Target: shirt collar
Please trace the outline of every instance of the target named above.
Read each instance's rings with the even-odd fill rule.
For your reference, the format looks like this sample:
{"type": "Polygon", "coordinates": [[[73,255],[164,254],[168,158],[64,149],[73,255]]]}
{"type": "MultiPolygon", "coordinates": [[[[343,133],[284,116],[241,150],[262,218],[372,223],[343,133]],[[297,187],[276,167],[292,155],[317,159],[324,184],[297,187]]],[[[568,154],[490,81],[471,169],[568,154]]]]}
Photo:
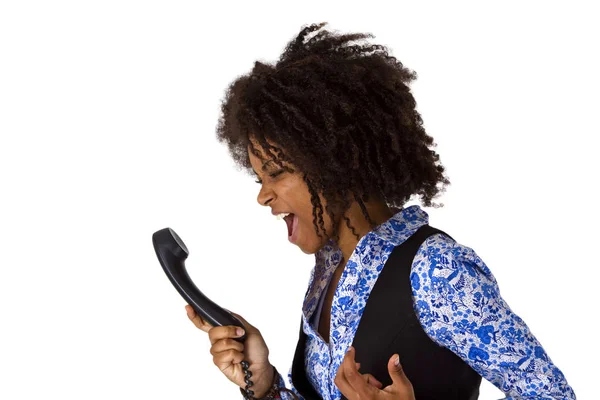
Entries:
{"type": "Polygon", "coordinates": [[[401,210],[395,209],[395,214],[385,222],[373,229],[369,234],[373,235],[380,239],[387,241],[396,246],[402,243],[416,231],[421,226],[429,223],[429,215],[418,205],[413,205],[401,210]]]}
{"type": "MultiPolygon", "coordinates": [[[[399,245],[414,233],[421,226],[429,223],[429,215],[418,205],[412,205],[402,209],[392,208],[393,216],[385,222],[377,226],[360,239],[357,246],[366,246],[374,240],[383,240],[395,246],[399,245]]],[[[315,253],[315,258],[317,267],[326,271],[337,265],[341,258],[341,251],[337,245],[333,240],[329,240],[326,245],[315,253]]]]}

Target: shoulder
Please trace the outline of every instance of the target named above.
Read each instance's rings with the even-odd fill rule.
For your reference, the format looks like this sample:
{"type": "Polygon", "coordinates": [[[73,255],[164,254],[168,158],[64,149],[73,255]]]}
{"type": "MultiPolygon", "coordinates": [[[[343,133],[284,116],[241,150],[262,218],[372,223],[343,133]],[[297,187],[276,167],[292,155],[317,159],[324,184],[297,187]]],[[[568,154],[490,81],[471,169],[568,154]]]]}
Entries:
{"type": "Polygon", "coordinates": [[[428,292],[442,289],[448,285],[457,290],[464,288],[467,283],[498,285],[491,271],[485,263],[473,249],[456,241],[444,233],[437,233],[428,237],[420,246],[414,258],[411,270],[411,279],[413,287],[413,295],[415,291],[424,290],[428,292]],[[422,288],[423,283],[428,286],[422,288]]]}
{"type": "Polygon", "coordinates": [[[427,238],[422,244],[414,259],[411,271],[411,282],[414,308],[417,316],[428,335],[439,344],[450,348],[463,357],[468,355],[460,353],[466,350],[458,348],[467,343],[450,339],[448,335],[451,331],[455,339],[459,338],[466,340],[470,337],[478,337],[485,342],[492,333],[490,323],[499,323],[510,318],[508,309],[504,306],[497,283],[489,268],[473,249],[457,242],[445,234],[436,234],[427,238]]]}

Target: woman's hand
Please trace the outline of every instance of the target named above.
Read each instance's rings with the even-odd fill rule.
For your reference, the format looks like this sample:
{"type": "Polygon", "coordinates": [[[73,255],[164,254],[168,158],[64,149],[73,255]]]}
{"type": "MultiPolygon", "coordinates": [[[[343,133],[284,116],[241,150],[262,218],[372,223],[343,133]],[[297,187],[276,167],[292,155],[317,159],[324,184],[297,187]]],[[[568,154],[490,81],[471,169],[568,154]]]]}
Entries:
{"type": "Polygon", "coordinates": [[[375,381],[380,385],[373,385],[371,380],[375,378],[368,374],[364,375],[359,373],[355,360],[355,349],[351,346],[345,356],[343,361],[338,369],[334,382],[343,395],[349,400],[415,400],[415,397],[412,385],[404,373],[401,365],[396,366],[394,362],[396,355],[393,355],[388,362],[388,370],[393,383],[381,390],[381,383],[375,381]]]}
{"type": "Polygon", "coordinates": [[[250,365],[249,370],[252,374],[251,380],[253,385],[250,389],[254,391],[254,396],[258,398],[263,397],[269,389],[273,381],[274,375],[274,370],[268,359],[269,350],[259,330],[249,323],[238,314],[231,313],[244,324],[246,335],[245,343],[241,343],[233,339],[242,335],[236,333],[237,326],[221,326],[213,327],[201,318],[190,305],[185,305],[188,317],[196,327],[207,333],[211,344],[210,352],[213,356],[213,362],[230,381],[242,388],[246,388],[245,377],[241,364],[242,359],[248,361],[250,365]]]}

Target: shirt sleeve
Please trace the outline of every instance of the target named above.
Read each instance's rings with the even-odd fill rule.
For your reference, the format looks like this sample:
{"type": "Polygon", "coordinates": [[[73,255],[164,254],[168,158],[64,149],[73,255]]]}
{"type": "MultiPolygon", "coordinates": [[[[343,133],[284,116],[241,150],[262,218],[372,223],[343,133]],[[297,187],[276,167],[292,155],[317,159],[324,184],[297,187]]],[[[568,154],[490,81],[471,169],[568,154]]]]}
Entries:
{"type": "MultiPolygon", "coordinates": [[[[291,370],[292,372],[292,367],[290,367],[287,376],[287,378],[290,383],[290,390],[295,394],[298,399],[299,400],[305,400],[303,396],[299,393],[292,383],[292,377],[291,370]]],[[[287,400],[293,400],[293,397],[288,393],[283,391],[282,395],[282,399],[287,400]]]]}
{"type": "Polygon", "coordinates": [[[444,234],[431,235],[421,246],[412,264],[411,279],[415,312],[428,336],[436,343],[450,350],[462,359],[484,378],[500,389],[505,395],[505,400],[532,399],[576,399],[575,395],[561,371],[556,367],[539,342],[522,319],[513,312],[501,296],[496,280],[489,269],[473,249],[459,244],[444,234]]]}

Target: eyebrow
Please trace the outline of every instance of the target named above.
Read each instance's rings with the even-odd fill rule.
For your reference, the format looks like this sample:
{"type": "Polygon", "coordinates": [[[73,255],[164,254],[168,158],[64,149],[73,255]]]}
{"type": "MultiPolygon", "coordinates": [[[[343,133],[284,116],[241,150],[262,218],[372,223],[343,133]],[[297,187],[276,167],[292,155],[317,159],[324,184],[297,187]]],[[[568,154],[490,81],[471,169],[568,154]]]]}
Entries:
{"type": "MultiPolygon", "coordinates": [[[[265,171],[267,168],[269,164],[273,163],[273,160],[269,160],[264,163],[263,164],[261,168],[262,171],[265,171]]],[[[258,176],[258,175],[254,169],[252,169],[254,173],[254,174],[258,176]]]]}
{"type": "Polygon", "coordinates": [[[269,160],[267,161],[262,165],[261,170],[266,170],[267,166],[272,163],[273,163],[273,160],[269,160]]]}

